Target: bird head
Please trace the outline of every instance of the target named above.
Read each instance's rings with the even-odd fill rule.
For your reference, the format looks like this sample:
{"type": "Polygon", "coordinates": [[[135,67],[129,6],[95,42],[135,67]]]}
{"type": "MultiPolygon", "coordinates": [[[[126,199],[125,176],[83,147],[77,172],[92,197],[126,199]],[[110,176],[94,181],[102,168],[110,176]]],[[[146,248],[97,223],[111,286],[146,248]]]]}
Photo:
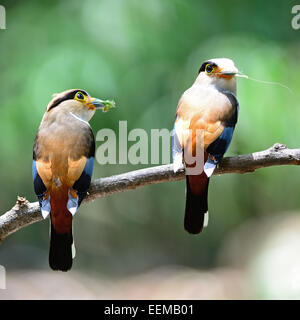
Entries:
{"type": "Polygon", "coordinates": [[[58,94],[54,94],[52,99],[48,105],[46,113],[48,113],[54,110],[57,110],[71,113],[76,116],[83,120],[88,121],[91,119],[97,109],[99,109],[105,112],[109,111],[111,108],[116,107],[114,101],[107,100],[103,100],[96,98],[90,96],[86,91],[79,89],[71,89],[58,94]]]}
{"type": "Polygon", "coordinates": [[[235,67],[234,63],[231,59],[225,58],[219,58],[215,59],[211,59],[204,62],[201,66],[199,70],[199,74],[196,81],[203,83],[207,83],[215,85],[218,88],[226,90],[235,91],[236,89],[236,80],[235,76],[239,73],[238,69],[235,67]]]}

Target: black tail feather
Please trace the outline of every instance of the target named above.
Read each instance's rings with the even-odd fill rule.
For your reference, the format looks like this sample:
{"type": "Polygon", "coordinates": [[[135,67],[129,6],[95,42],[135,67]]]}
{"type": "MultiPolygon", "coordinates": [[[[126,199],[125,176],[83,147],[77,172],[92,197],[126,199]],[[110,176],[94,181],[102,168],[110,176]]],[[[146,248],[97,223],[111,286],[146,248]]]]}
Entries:
{"type": "Polygon", "coordinates": [[[199,194],[193,194],[188,180],[188,176],[186,176],[186,204],[185,211],[184,226],[186,231],[192,234],[197,234],[201,232],[203,228],[204,222],[204,218],[205,214],[208,210],[208,203],[207,199],[208,195],[208,190],[209,178],[203,191],[199,194]]]}
{"type": "Polygon", "coordinates": [[[72,265],[72,246],[73,242],[72,229],[66,234],[58,234],[51,223],[50,245],[49,258],[49,263],[50,267],[54,270],[67,271],[71,269],[72,265]]]}

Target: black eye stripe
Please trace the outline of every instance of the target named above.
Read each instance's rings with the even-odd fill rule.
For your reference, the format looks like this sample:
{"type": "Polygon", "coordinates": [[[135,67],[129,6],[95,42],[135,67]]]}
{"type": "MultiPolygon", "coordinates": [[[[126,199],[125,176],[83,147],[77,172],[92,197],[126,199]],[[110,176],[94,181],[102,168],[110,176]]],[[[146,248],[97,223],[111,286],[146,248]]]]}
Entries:
{"type": "Polygon", "coordinates": [[[76,89],[78,90],[73,90],[69,92],[66,93],[66,95],[53,101],[51,105],[49,106],[48,111],[56,107],[62,102],[66,100],[70,100],[74,99],[76,93],[80,92],[84,95],[89,96],[88,93],[83,90],[80,90],[76,89]]]}
{"type": "Polygon", "coordinates": [[[213,62],[209,61],[207,61],[203,63],[200,68],[198,74],[201,72],[204,72],[207,65],[209,64],[213,67],[214,67],[218,66],[213,62]]]}

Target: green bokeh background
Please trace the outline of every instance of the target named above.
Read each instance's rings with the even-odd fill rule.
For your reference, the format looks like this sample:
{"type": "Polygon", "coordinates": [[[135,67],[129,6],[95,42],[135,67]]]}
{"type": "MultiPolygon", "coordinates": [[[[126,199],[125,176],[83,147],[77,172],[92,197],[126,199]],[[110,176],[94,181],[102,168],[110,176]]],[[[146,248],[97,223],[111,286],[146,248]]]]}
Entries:
{"type": "MultiPolygon", "coordinates": [[[[146,1],[131,0],[43,1],[10,1],[0,1],[6,8],[7,30],[0,30],[0,210],[1,214],[11,208],[18,194],[36,202],[32,186],[31,169],[33,140],[46,107],[53,93],[72,88],[83,88],[95,97],[116,99],[117,108],[107,114],[99,113],[90,122],[95,134],[102,128],[118,129],[118,120],[128,120],[128,129],[142,128],[149,132],[156,128],[172,129],[177,103],[182,93],[193,83],[202,62],[208,58],[225,57],[233,59],[237,67],[248,76],[263,80],[280,82],[290,87],[293,92],[276,85],[269,85],[238,78],[239,120],[228,155],[242,154],[266,149],[276,142],[284,143],[291,148],[299,148],[300,107],[300,66],[300,30],[293,30],[291,25],[293,1],[215,1],[154,0],[146,1]]],[[[171,264],[209,269],[217,265],[217,255],[227,237],[238,227],[254,217],[259,219],[289,210],[297,211],[300,206],[299,187],[300,171],[297,167],[288,166],[262,169],[252,174],[240,175],[235,174],[216,176],[211,179],[209,194],[210,220],[209,227],[198,237],[190,236],[183,230],[184,196],[184,181],[155,185],[107,197],[82,206],[74,222],[77,256],[73,268],[79,272],[96,272],[109,276],[125,276],[150,270],[155,267],[171,264]]],[[[48,270],[48,220],[25,228],[10,236],[0,247],[0,262],[10,270],[43,269],[48,270]]],[[[95,162],[94,179],[145,167],[130,165],[100,165],[95,162]]]]}

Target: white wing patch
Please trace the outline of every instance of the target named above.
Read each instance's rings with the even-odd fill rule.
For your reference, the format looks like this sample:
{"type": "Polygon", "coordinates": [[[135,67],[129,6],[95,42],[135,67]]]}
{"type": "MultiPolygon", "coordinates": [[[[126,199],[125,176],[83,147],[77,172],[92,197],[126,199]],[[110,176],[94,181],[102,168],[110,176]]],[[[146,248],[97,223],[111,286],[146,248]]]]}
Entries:
{"type": "Polygon", "coordinates": [[[69,191],[69,198],[67,203],[67,207],[68,211],[73,215],[71,216],[74,216],[78,209],[78,197],[76,198],[73,197],[70,193],[69,191]]]}
{"type": "Polygon", "coordinates": [[[175,159],[173,161],[173,170],[175,173],[179,171],[179,170],[184,168],[183,164],[183,160],[182,153],[178,153],[175,155],[175,159]]]}
{"type": "Polygon", "coordinates": [[[209,178],[213,173],[216,167],[216,164],[211,161],[207,160],[204,166],[204,171],[207,177],[209,178]]]}
{"type": "Polygon", "coordinates": [[[183,168],[183,156],[182,147],[179,140],[178,136],[176,132],[176,122],[175,124],[172,133],[172,152],[173,164],[173,168],[174,172],[176,172],[183,168]]]}
{"type": "Polygon", "coordinates": [[[42,200],[41,213],[44,219],[46,219],[50,213],[51,209],[50,200],[50,196],[48,196],[46,200],[42,200]]]}

